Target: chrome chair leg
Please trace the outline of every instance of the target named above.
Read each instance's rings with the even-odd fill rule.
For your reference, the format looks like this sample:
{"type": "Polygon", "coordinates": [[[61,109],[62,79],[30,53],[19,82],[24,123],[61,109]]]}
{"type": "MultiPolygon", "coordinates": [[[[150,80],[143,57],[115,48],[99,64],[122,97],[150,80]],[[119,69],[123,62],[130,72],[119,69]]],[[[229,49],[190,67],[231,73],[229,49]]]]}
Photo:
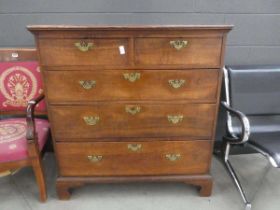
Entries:
{"type": "Polygon", "coordinates": [[[227,170],[234,182],[234,183],[238,190],[241,196],[243,201],[245,204],[245,208],[246,210],[250,210],[252,206],[251,204],[246,197],[246,196],[239,180],[228,158],[229,158],[230,146],[232,146],[228,143],[225,143],[223,150],[223,161],[225,165],[227,170]]]}

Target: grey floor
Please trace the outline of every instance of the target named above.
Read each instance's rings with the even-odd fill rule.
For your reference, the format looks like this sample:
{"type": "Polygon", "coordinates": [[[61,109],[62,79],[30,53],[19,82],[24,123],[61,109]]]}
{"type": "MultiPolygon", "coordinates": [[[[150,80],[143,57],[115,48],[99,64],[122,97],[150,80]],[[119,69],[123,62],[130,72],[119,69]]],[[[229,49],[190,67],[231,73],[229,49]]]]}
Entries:
{"type": "MultiPolygon", "coordinates": [[[[90,185],[74,190],[70,201],[59,201],[56,196],[55,187],[55,177],[56,177],[54,156],[51,154],[46,154],[44,160],[46,168],[48,191],[48,201],[42,205],[38,200],[38,194],[32,170],[28,168],[22,170],[13,176],[0,178],[0,210],[102,210],[110,209],[117,210],[182,210],[238,210],[244,209],[240,198],[229,177],[220,162],[214,157],[212,167],[212,173],[215,179],[213,192],[212,196],[207,198],[199,197],[195,188],[181,183],[170,183],[106,184],[90,185]]],[[[253,201],[253,210],[280,210],[280,170],[269,167],[266,160],[260,155],[255,154],[253,155],[237,155],[231,158],[233,164],[237,170],[245,189],[253,201]]]]}

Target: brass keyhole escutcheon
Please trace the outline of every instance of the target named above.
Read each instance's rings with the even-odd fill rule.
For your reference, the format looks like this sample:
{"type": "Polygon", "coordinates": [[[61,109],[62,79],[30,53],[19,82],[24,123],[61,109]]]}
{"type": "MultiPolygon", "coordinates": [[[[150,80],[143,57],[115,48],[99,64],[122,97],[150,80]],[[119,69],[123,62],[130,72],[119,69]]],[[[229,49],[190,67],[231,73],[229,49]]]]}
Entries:
{"type": "Polygon", "coordinates": [[[173,124],[177,124],[181,122],[182,122],[182,121],[184,117],[183,115],[168,115],[167,118],[169,122],[173,124]]]}
{"type": "Polygon", "coordinates": [[[83,40],[82,40],[79,42],[74,43],[74,44],[77,48],[78,49],[82,52],[86,52],[93,48],[94,46],[94,44],[90,42],[87,42],[83,40]]]}
{"type": "Polygon", "coordinates": [[[94,80],[80,80],[79,83],[84,89],[88,90],[94,88],[96,85],[96,81],[94,80]]]}
{"type": "Polygon", "coordinates": [[[170,79],[172,80],[168,80],[169,85],[175,89],[177,89],[181,87],[185,84],[185,80],[183,79],[170,79]]]}
{"type": "Polygon", "coordinates": [[[141,73],[137,72],[133,72],[131,73],[123,73],[123,75],[124,79],[128,80],[130,82],[134,82],[140,79],[141,75],[141,73]]]}
{"type": "Polygon", "coordinates": [[[89,125],[93,126],[97,124],[100,120],[99,116],[84,116],[83,118],[85,123],[88,125],[89,125]]]}
{"type": "Polygon", "coordinates": [[[101,155],[88,155],[87,157],[89,161],[93,162],[94,163],[100,162],[103,158],[103,156],[101,155]]]}
{"type": "Polygon", "coordinates": [[[186,40],[172,40],[171,42],[170,40],[170,45],[177,50],[180,50],[186,47],[188,43],[188,41],[186,40]]]}
{"type": "Polygon", "coordinates": [[[142,148],[142,144],[128,144],[127,147],[128,149],[134,152],[138,151],[142,148]]]}
{"type": "Polygon", "coordinates": [[[174,162],[175,161],[179,160],[181,158],[181,154],[166,154],[165,156],[167,160],[174,162]]]}
{"type": "Polygon", "coordinates": [[[134,115],[140,112],[141,111],[141,107],[136,105],[126,105],[125,107],[125,111],[130,114],[133,115],[134,115]]]}

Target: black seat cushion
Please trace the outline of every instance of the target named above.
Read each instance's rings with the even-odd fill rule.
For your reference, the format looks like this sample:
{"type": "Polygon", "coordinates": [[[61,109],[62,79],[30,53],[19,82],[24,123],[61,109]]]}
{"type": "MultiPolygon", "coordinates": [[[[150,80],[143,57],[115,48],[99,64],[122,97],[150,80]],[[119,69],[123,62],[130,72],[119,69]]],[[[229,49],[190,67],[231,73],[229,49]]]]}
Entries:
{"type": "MultiPolygon", "coordinates": [[[[276,132],[280,132],[280,115],[245,115],[248,117],[250,124],[250,133],[257,133],[276,132]]],[[[241,132],[241,125],[239,120],[234,117],[232,119],[232,129],[234,134],[240,134],[241,132]]]]}
{"type": "Polygon", "coordinates": [[[278,167],[280,167],[280,132],[267,132],[265,133],[254,133],[250,136],[249,143],[259,148],[263,151],[271,156],[275,161],[278,167]]]}

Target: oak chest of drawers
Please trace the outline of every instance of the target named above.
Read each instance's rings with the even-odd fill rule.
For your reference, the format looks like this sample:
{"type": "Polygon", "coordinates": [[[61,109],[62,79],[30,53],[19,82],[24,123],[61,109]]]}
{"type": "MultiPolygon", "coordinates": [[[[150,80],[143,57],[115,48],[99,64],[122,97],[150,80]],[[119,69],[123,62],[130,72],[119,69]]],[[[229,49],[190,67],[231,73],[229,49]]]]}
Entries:
{"type": "Polygon", "coordinates": [[[59,198],[66,199],[70,197],[69,188],[92,182],[156,181],[180,181],[199,186],[201,196],[210,196],[212,185],[212,178],[209,171],[211,162],[212,148],[215,132],[221,80],[221,68],[223,64],[226,36],[232,26],[153,26],[123,27],[119,26],[103,27],[79,26],[29,26],[28,29],[35,35],[43,77],[48,110],[58,167],[57,190],[59,198]]]}

